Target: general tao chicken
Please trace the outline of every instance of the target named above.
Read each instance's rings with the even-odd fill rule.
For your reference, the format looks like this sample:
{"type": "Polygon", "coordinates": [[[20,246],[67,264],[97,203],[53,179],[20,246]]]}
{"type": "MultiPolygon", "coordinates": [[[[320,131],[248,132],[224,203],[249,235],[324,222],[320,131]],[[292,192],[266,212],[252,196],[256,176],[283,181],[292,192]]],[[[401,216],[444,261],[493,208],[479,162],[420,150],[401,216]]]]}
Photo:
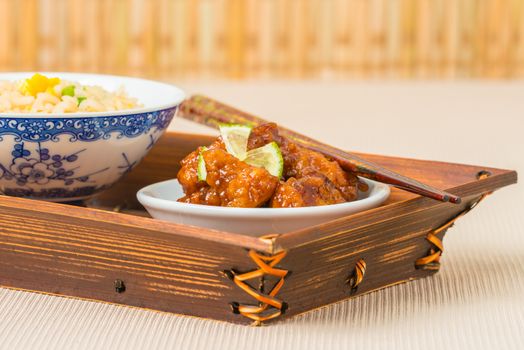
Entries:
{"type": "Polygon", "coordinates": [[[224,134],[207,147],[200,147],[183,159],[177,177],[184,190],[185,196],[177,201],[186,203],[218,206],[251,208],[262,207],[282,208],[316,206],[342,203],[357,200],[359,187],[363,189],[366,185],[354,174],[343,170],[336,161],[330,160],[320,153],[301,147],[279,135],[276,123],[269,123],[251,129],[246,141],[247,154],[263,152],[253,152],[276,144],[277,151],[272,158],[280,157],[281,169],[276,172],[271,168],[273,175],[262,162],[243,160],[228,152],[224,134]],[[199,172],[199,165],[205,167],[205,179],[199,172]]]}

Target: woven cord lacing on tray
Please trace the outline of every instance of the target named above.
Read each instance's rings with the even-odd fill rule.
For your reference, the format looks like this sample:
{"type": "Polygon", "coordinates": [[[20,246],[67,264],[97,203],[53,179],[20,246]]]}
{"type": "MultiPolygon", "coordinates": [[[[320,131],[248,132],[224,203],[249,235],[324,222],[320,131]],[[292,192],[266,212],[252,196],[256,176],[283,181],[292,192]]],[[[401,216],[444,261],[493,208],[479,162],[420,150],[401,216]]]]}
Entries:
{"type": "Polygon", "coordinates": [[[350,293],[353,294],[357,292],[358,288],[358,287],[362,282],[365,276],[366,270],[367,265],[364,259],[359,259],[356,263],[353,271],[351,276],[350,276],[346,282],[348,283],[351,289],[350,293]]]}
{"type": "MultiPolygon", "coordinates": [[[[414,266],[419,269],[430,270],[438,270],[440,267],[440,258],[444,250],[443,244],[441,240],[437,235],[451,227],[458,219],[465,215],[474,208],[492,192],[482,194],[479,199],[465,209],[456,216],[444,224],[427,234],[426,238],[433,246],[430,250],[427,256],[417,259],[414,266]]],[[[482,171],[477,174],[477,179],[480,180],[484,179],[490,176],[490,173],[486,171],[482,171]]]]}
{"type": "Polygon", "coordinates": [[[258,305],[248,305],[235,302],[231,304],[233,312],[240,314],[253,320],[253,325],[258,326],[264,321],[276,318],[284,313],[287,308],[287,304],[276,297],[284,284],[284,278],[289,275],[289,271],[274,267],[286,256],[287,252],[283,251],[274,255],[265,255],[257,252],[251,248],[248,254],[259,268],[253,271],[240,274],[233,270],[227,270],[223,272],[240,288],[259,302],[258,305]],[[278,280],[267,294],[264,292],[265,276],[273,276],[278,278],[278,280]],[[261,279],[259,290],[255,289],[245,282],[257,278],[261,279]]]}

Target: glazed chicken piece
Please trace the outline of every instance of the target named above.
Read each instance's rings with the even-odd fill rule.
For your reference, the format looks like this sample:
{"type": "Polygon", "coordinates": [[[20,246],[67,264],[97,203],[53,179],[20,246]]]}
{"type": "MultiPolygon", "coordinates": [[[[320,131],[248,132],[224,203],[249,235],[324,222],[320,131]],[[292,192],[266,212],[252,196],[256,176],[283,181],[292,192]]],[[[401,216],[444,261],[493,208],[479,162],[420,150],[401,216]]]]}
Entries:
{"type": "Polygon", "coordinates": [[[316,206],[341,203],[347,202],[342,195],[328,179],[324,176],[317,174],[303,177],[299,179],[294,178],[290,178],[285,182],[280,182],[269,205],[274,208],[316,206]]]}
{"type": "Polygon", "coordinates": [[[274,141],[282,148],[283,138],[279,134],[277,124],[273,123],[267,123],[256,127],[252,129],[248,141],[248,150],[249,150],[261,147],[274,141]]]}
{"type": "Polygon", "coordinates": [[[215,189],[213,189],[207,185],[207,183],[203,182],[201,183],[205,183],[207,187],[202,187],[198,190],[189,195],[187,195],[177,200],[181,202],[193,204],[199,204],[216,206],[220,206],[222,202],[220,197],[215,189]]]}
{"type": "Polygon", "coordinates": [[[325,176],[342,195],[346,201],[352,201],[358,198],[358,192],[359,180],[354,174],[344,171],[337,162],[327,159],[323,154],[298,146],[292,142],[287,142],[286,146],[281,149],[284,157],[284,177],[289,178],[293,177],[298,179],[309,176],[320,174],[325,176]]]}
{"type": "Polygon", "coordinates": [[[344,171],[336,161],[330,160],[320,153],[299,146],[285,138],[280,136],[278,132],[278,126],[274,123],[268,123],[253,129],[248,142],[248,149],[257,148],[274,141],[279,144],[284,160],[284,178],[289,178],[293,177],[297,179],[313,175],[320,174],[326,176],[336,189],[338,189],[346,201],[352,201],[356,199],[358,194],[357,188],[359,184],[358,178],[353,174],[344,171]]]}
{"type": "Polygon", "coordinates": [[[221,149],[212,149],[202,153],[206,165],[207,175],[206,181],[210,188],[216,191],[221,201],[221,206],[238,207],[259,207],[265,204],[272,196],[279,181],[277,177],[273,176],[265,169],[251,166],[239,160],[235,157],[221,149]]]}
{"type": "MultiPolygon", "coordinates": [[[[198,157],[202,149],[200,146],[199,148],[188,155],[181,161],[181,168],[178,173],[177,178],[184,190],[185,196],[177,200],[180,202],[220,206],[241,206],[248,207],[259,206],[268,201],[272,193],[268,197],[265,195],[257,197],[255,188],[247,189],[249,181],[245,181],[248,197],[255,195],[253,198],[238,199],[235,204],[228,205],[231,201],[232,196],[228,199],[218,194],[217,186],[211,186],[205,181],[199,181],[197,172],[198,162],[198,157]],[[243,205],[236,205],[241,202],[243,205]]],[[[220,137],[208,147],[208,150],[223,150],[227,156],[229,164],[227,171],[234,174],[233,164],[238,165],[239,167],[243,166],[255,169],[242,162],[225,152],[225,146],[220,137]]],[[[265,126],[261,126],[253,129],[250,139],[261,141],[257,135],[265,135],[269,129],[265,126]]],[[[254,171],[260,177],[262,174],[270,176],[264,169],[259,169],[254,171]],[[264,170],[264,173],[260,170],[264,170]]],[[[209,175],[209,167],[206,163],[206,167],[209,175]]],[[[241,188],[237,188],[237,193],[241,192],[241,188]]],[[[276,179],[273,191],[278,182],[276,179]]],[[[239,181],[237,181],[233,186],[237,186],[239,181]]],[[[228,162],[224,161],[222,165],[228,162]]],[[[221,184],[225,183],[222,180],[221,184]]],[[[274,127],[276,131],[276,125],[274,127]]]]}
{"type": "MultiPolygon", "coordinates": [[[[183,188],[186,197],[178,201],[187,201],[192,194],[209,186],[203,181],[198,181],[197,170],[199,154],[202,148],[200,147],[186,156],[181,162],[181,168],[176,177],[183,188]]],[[[257,148],[273,141],[272,137],[279,137],[276,123],[269,123],[253,128],[249,139],[248,148],[249,149],[257,148]]],[[[209,150],[214,149],[220,149],[225,150],[225,146],[220,137],[207,147],[209,150]]],[[[198,200],[195,198],[204,198],[202,194],[195,195],[193,200],[198,200]]]]}
{"type": "MultiPolygon", "coordinates": [[[[199,181],[197,173],[198,161],[198,157],[200,152],[202,148],[200,146],[198,149],[192,152],[184,158],[181,162],[181,168],[177,174],[177,178],[187,196],[183,198],[190,197],[194,193],[208,186],[205,181],[199,181]]],[[[222,141],[220,137],[212,143],[207,149],[225,149],[224,143],[222,141]]],[[[201,199],[201,194],[196,196],[201,199]]],[[[187,201],[185,200],[178,200],[181,201],[187,201]]]]}

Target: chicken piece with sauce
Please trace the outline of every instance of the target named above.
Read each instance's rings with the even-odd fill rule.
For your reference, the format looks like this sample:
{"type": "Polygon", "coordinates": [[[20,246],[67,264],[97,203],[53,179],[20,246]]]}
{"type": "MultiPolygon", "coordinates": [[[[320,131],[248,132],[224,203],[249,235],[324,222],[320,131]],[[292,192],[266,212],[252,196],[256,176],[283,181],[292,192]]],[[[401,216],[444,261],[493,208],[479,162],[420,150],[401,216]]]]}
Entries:
{"type": "Polygon", "coordinates": [[[267,203],[273,194],[278,183],[278,178],[271,175],[267,170],[246,164],[225,151],[223,143],[219,137],[205,152],[200,148],[188,155],[181,163],[181,168],[177,177],[186,195],[177,201],[186,203],[236,207],[258,207],[267,203]],[[197,169],[198,165],[198,157],[201,151],[206,166],[207,176],[205,181],[199,181],[197,169]]]}
{"type": "Polygon", "coordinates": [[[293,180],[289,185],[281,184],[276,194],[281,197],[280,204],[286,203],[290,206],[304,206],[333,204],[340,203],[340,196],[346,201],[354,201],[358,195],[359,180],[355,175],[344,171],[336,161],[330,160],[320,153],[301,147],[279,135],[277,125],[273,123],[268,123],[253,129],[248,142],[248,149],[258,148],[270,142],[276,142],[280,147],[284,160],[284,178],[297,180],[306,179],[298,182],[293,180]],[[297,201],[283,200],[284,193],[292,195],[297,201]],[[314,200],[298,197],[299,192],[304,196],[316,196],[314,200]],[[299,188],[303,189],[296,192],[291,190],[299,188]],[[330,192],[332,196],[326,196],[326,191],[330,192]],[[316,187],[314,183],[321,187],[311,191],[316,187]],[[297,205],[298,201],[305,205],[297,205]]]}
{"type": "Polygon", "coordinates": [[[276,208],[316,206],[341,203],[347,202],[344,197],[326,177],[318,174],[303,177],[299,179],[292,177],[285,182],[281,182],[275,191],[270,203],[270,207],[276,208]]]}
{"type": "Polygon", "coordinates": [[[206,165],[207,175],[206,182],[210,188],[215,190],[220,198],[222,206],[252,208],[261,206],[268,202],[272,196],[279,181],[277,177],[273,176],[265,169],[252,166],[245,163],[223,150],[219,149],[214,149],[202,153],[206,165]]]}
{"type": "MultiPolygon", "coordinates": [[[[218,192],[217,186],[210,186],[207,181],[198,181],[198,171],[197,173],[199,153],[204,149],[201,147],[187,155],[181,162],[181,168],[177,174],[177,178],[184,190],[185,196],[177,201],[187,203],[220,206],[232,206],[227,204],[232,200],[223,200],[224,196],[221,197],[218,192]]],[[[246,172],[245,168],[246,164],[225,152],[225,146],[220,136],[217,140],[207,147],[208,151],[222,149],[227,156],[228,161],[215,162],[215,169],[219,165],[227,168],[228,178],[231,178],[231,174],[234,173],[233,167],[243,165],[244,172],[246,172]]],[[[261,126],[253,129],[249,139],[251,143],[260,142],[262,137],[265,135],[266,126],[261,126]]],[[[240,206],[240,202],[242,201],[243,207],[248,207],[260,206],[266,203],[259,203],[257,198],[250,200],[240,200],[235,201],[235,206],[240,206]]],[[[256,185],[245,180],[244,187],[250,187],[256,185]]],[[[262,173],[259,170],[263,170],[269,175],[265,169],[255,168],[260,177],[262,173]]],[[[275,177],[273,190],[275,189],[279,181],[275,177]]],[[[247,193],[253,192],[253,189],[246,188],[247,193]]],[[[206,168],[209,174],[210,169],[206,161],[206,168]]],[[[272,194],[264,200],[267,202],[270,198],[272,194]]],[[[237,187],[237,193],[242,192],[237,187]]],[[[220,154],[223,158],[227,157],[223,154],[220,154]]],[[[239,185],[237,181],[233,186],[239,185]]]]}
{"type": "MultiPolygon", "coordinates": [[[[200,191],[204,188],[209,187],[205,181],[199,181],[197,172],[199,155],[203,148],[200,147],[186,156],[180,163],[181,167],[177,175],[177,178],[184,191],[185,195],[184,200],[178,200],[181,201],[187,202],[187,197],[191,197],[194,193],[199,192],[199,194],[195,195],[195,198],[204,198],[203,195],[208,191],[200,191]]],[[[221,149],[225,150],[225,147],[220,137],[211,144],[211,145],[207,147],[209,150],[216,149],[221,149]]],[[[194,204],[206,204],[208,203],[196,203],[194,204]]],[[[219,204],[209,204],[210,205],[221,205],[219,204]]]]}
{"type": "Polygon", "coordinates": [[[322,154],[296,145],[290,142],[286,142],[282,149],[284,160],[284,178],[295,178],[299,179],[320,174],[324,176],[333,186],[335,190],[339,191],[345,201],[352,201],[358,198],[358,186],[359,182],[357,177],[353,174],[344,171],[336,161],[329,160],[322,154]]]}

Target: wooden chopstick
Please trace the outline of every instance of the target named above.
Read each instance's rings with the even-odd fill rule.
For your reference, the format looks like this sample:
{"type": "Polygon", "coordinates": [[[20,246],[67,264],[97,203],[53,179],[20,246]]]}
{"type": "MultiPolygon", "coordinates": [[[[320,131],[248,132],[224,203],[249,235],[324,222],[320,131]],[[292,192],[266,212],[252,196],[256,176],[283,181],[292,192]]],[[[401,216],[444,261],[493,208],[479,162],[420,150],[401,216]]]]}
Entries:
{"type": "MultiPolygon", "coordinates": [[[[353,172],[360,176],[391,185],[404,190],[443,202],[460,203],[462,198],[422,183],[414,179],[402,175],[355,155],[320,142],[285,128],[279,126],[280,135],[284,136],[299,145],[322,153],[338,162],[344,170],[353,172]]],[[[179,116],[186,119],[210,126],[215,127],[222,123],[235,123],[256,126],[269,122],[204,96],[194,95],[181,104],[179,116]]]]}

